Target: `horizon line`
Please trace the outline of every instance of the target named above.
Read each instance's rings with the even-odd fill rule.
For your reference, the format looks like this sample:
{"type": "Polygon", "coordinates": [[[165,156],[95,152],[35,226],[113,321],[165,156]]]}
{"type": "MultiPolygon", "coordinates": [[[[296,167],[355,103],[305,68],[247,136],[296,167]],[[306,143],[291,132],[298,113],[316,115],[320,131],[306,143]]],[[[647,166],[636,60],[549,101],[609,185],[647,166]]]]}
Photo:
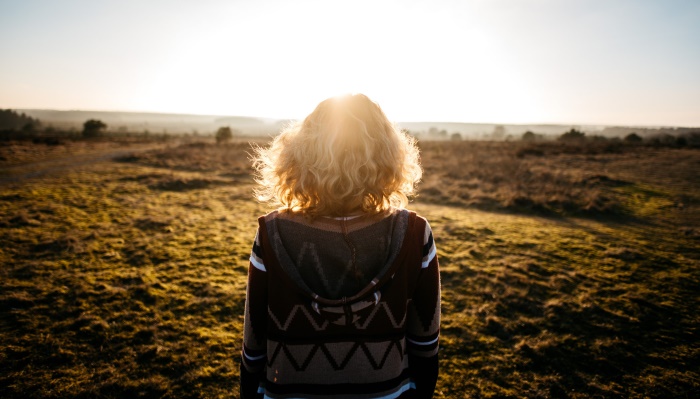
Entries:
{"type": "MultiPolygon", "coordinates": [[[[573,126],[623,127],[640,128],[700,128],[700,125],[649,124],[589,123],[561,122],[519,122],[515,123],[493,122],[472,122],[448,120],[396,120],[392,122],[399,124],[404,123],[431,123],[454,124],[481,125],[540,126],[573,126]]],[[[0,109],[7,109],[17,111],[46,111],[69,112],[92,112],[115,113],[147,114],[162,115],[177,115],[207,117],[234,117],[253,118],[263,120],[286,121],[297,121],[304,118],[289,118],[266,116],[205,113],[192,113],[157,111],[131,110],[81,109],[39,108],[8,108],[0,107],[0,109]]]]}

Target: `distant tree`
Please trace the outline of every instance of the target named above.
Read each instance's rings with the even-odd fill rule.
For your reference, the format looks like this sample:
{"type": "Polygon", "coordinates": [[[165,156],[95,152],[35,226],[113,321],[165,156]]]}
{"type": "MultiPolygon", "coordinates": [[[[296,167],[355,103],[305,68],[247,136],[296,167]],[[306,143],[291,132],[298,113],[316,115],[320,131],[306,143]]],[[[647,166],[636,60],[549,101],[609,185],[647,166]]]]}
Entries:
{"type": "Polygon", "coordinates": [[[624,137],[623,141],[630,143],[639,143],[643,141],[642,137],[641,137],[634,132],[632,132],[624,137]]]}
{"type": "Polygon", "coordinates": [[[232,129],[228,126],[224,127],[220,127],[217,131],[215,136],[217,144],[220,144],[228,142],[233,138],[233,134],[232,129]]]}
{"type": "Polygon", "coordinates": [[[455,132],[450,136],[451,140],[456,141],[460,141],[462,140],[462,136],[459,132],[455,132]]]}
{"type": "Polygon", "coordinates": [[[651,138],[650,142],[655,145],[658,146],[667,146],[674,145],[676,141],[676,140],[675,136],[666,133],[662,133],[655,136],[651,138]]]}
{"type": "Polygon", "coordinates": [[[535,141],[536,139],[536,134],[529,130],[522,134],[522,141],[535,141]]]}
{"type": "Polygon", "coordinates": [[[687,145],[696,147],[700,147],[700,130],[696,131],[690,131],[685,134],[683,136],[686,140],[687,145]]]}
{"type": "Polygon", "coordinates": [[[558,139],[558,140],[563,141],[583,141],[585,138],[585,133],[582,132],[576,129],[572,128],[567,132],[563,133],[558,139]]]}
{"type": "Polygon", "coordinates": [[[0,130],[13,130],[34,131],[40,126],[40,122],[38,119],[32,118],[22,113],[20,114],[13,110],[9,109],[4,110],[0,108],[0,130]]]}
{"type": "Polygon", "coordinates": [[[22,132],[27,133],[32,133],[36,131],[38,126],[36,125],[32,122],[28,122],[23,126],[22,127],[22,132]]]}
{"type": "Polygon", "coordinates": [[[500,140],[504,138],[506,133],[506,128],[502,125],[495,125],[492,134],[492,139],[496,140],[500,140]]]}
{"type": "Polygon", "coordinates": [[[107,128],[107,125],[100,120],[91,119],[86,121],[83,125],[83,130],[82,135],[87,138],[90,138],[99,136],[103,130],[107,128]]]}

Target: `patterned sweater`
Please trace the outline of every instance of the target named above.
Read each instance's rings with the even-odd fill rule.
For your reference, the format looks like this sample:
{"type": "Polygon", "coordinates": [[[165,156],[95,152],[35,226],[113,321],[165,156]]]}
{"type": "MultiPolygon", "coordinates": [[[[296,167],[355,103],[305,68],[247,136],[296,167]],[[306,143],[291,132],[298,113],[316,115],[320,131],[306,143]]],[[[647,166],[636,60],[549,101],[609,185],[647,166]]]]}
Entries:
{"type": "Polygon", "coordinates": [[[321,218],[311,221],[289,212],[275,211],[259,219],[259,226],[250,260],[245,311],[244,339],[241,360],[241,398],[431,398],[439,372],[437,359],[440,315],[440,286],[438,264],[432,233],[426,220],[412,212],[393,208],[379,215],[342,218],[321,218]]]}

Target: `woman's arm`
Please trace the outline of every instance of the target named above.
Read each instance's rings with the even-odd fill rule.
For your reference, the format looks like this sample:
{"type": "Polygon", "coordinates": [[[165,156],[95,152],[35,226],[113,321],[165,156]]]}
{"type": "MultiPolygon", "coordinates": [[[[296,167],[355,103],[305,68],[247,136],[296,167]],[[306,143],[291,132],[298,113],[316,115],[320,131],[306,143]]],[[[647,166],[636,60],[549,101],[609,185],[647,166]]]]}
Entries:
{"type": "Polygon", "coordinates": [[[263,261],[262,250],[258,231],[255,239],[250,259],[245,307],[243,347],[241,356],[240,377],[240,397],[245,399],[259,397],[258,392],[265,377],[266,351],[267,288],[267,272],[263,261]]]}
{"type": "Polygon", "coordinates": [[[423,257],[420,271],[417,286],[408,310],[407,339],[407,351],[409,359],[409,369],[412,378],[416,385],[417,397],[422,398],[432,398],[438,375],[438,359],[440,316],[440,276],[436,248],[429,224],[426,222],[423,244],[423,257]]]}

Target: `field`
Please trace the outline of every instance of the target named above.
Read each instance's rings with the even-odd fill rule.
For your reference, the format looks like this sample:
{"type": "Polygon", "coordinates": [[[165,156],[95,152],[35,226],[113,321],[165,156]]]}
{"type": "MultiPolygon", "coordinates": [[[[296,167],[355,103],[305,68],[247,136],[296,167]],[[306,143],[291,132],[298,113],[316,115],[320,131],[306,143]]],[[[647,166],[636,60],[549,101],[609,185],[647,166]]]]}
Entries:
{"type": "MultiPolygon", "coordinates": [[[[436,396],[442,398],[540,397],[565,398],[682,398],[700,395],[700,150],[624,145],[480,142],[421,142],[425,174],[419,195],[410,207],[429,219],[434,231],[441,265],[443,299],[440,373],[436,396]]],[[[270,210],[253,200],[247,141],[218,146],[210,142],[170,143],[49,144],[14,142],[0,144],[0,395],[5,398],[185,398],[236,397],[247,266],[258,216],[270,210]]]]}

